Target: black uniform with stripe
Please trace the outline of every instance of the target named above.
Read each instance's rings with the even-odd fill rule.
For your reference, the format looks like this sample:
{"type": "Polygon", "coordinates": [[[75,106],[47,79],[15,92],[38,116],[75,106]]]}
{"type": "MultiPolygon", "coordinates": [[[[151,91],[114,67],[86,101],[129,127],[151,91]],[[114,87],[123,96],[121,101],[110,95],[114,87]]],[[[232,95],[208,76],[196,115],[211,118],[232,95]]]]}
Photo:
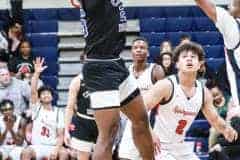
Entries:
{"type": "MultiPolygon", "coordinates": [[[[129,74],[128,69],[127,69],[123,60],[119,58],[120,52],[124,49],[126,36],[125,38],[127,22],[126,13],[120,0],[80,0],[83,10],[81,15],[83,24],[84,24],[86,42],[85,53],[87,57],[86,61],[83,67],[83,73],[84,79],[86,83],[87,89],[92,93],[96,92],[113,91],[119,91],[119,86],[128,78],[129,74]]],[[[99,104],[92,103],[95,99],[91,99],[92,109],[102,109],[116,106],[116,104],[106,103],[99,104]]],[[[128,94],[126,98],[120,100],[121,105],[126,104],[137,95],[139,94],[139,91],[131,92],[126,94],[128,94]],[[129,101],[128,97],[132,97],[129,101]]],[[[114,97],[105,97],[105,102],[114,97]]]]}
{"type": "Polygon", "coordinates": [[[80,89],[78,93],[77,100],[77,112],[73,115],[71,123],[74,126],[71,130],[70,128],[70,133],[71,137],[73,137],[83,141],[91,142],[95,143],[97,139],[98,134],[98,130],[93,115],[93,110],[90,109],[90,101],[87,89],[85,84],[82,80],[81,82],[80,89]]]}

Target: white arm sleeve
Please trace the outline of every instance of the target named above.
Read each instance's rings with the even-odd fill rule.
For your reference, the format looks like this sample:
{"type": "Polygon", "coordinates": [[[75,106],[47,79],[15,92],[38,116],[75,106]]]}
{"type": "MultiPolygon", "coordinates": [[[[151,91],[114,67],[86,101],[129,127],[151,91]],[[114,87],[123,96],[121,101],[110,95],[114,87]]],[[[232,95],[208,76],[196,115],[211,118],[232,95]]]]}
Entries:
{"type": "Polygon", "coordinates": [[[235,48],[238,43],[239,43],[240,39],[240,32],[238,28],[238,25],[236,21],[233,16],[231,16],[229,12],[224,9],[220,7],[216,7],[217,17],[216,27],[218,28],[221,33],[222,33],[225,45],[228,48],[226,49],[231,49],[235,48]]]}

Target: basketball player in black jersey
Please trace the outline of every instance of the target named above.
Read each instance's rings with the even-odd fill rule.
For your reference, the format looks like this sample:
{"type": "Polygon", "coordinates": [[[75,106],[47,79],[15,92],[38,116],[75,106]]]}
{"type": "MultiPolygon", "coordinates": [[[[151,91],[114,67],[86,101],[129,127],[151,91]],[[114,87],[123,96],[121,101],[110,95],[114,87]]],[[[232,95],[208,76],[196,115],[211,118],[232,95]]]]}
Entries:
{"type": "Polygon", "coordinates": [[[123,60],[118,56],[124,48],[125,42],[127,20],[126,13],[120,0],[80,0],[81,5],[83,10],[81,10],[82,24],[84,25],[86,42],[85,52],[87,57],[83,69],[83,79],[89,92],[91,108],[95,110],[94,116],[96,121],[99,133],[95,149],[93,155],[93,160],[112,160],[112,147],[118,126],[120,109],[132,122],[133,138],[143,160],[152,160],[154,150],[151,135],[149,128],[148,119],[142,98],[135,79],[129,73],[123,60]]]}
{"type": "Polygon", "coordinates": [[[69,89],[68,101],[66,109],[65,124],[65,143],[72,149],[73,149],[77,151],[77,159],[80,160],[89,160],[90,155],[93,150],[94,144],[96,143],[98,132],[97,128],[93,114],[93,110],[90,107],[90,101],[88,93],[84,81],[82,80],[82,76],[81,74],[75,77],[74,77],[70,84],[69,89]]]}

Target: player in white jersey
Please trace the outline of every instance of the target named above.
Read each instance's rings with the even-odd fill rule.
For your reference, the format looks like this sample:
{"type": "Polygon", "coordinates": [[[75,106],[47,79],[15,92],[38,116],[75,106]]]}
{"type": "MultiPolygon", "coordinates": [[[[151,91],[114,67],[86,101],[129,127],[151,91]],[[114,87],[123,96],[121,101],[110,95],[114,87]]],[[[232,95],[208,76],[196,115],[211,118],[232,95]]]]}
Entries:
{"type": "MultiPolygon", "coordinates": [[[[160,65],[149,63],[147,63],[147,58],[149,53],[148,48],[148,43],[146,39],[142,37],[140,37],[133,40],[131,51],[133,60],[133,64],[129,67],[130,74],[131,74],[136,78],[140,91],[143,93],[152,87],[155,82],[159,80],[164,78],[164,72],[160,65]]],[[[120,145],[119,150],[119,157],[122,159],[127,159],[132,160],[139,159],[140,155],[137,150],[134,144],[132,135],[131,126],[132,128],[131,122],[127,119],[126,125],[120,145]]]]}
{"type": "Polygon", "coordinates": [[[155,134],[159,136],[161,147],[161,152],[156,157],[156,159],[167,160],[198,160],[198,157],[193,153],[193,149],[184,142],[186,132],[189,128],[200,110],[203,112],[206,118],[211,125],[224,135],[227,140],[232,141],[237,139],[238,135],[236,131],[232,127],[227,125],[225,121],[219,116],[213,106],[213,99],[210,92],[198,81],[196,80],[197,72],[204,60],[204,52],[201,46],[192,42],[184,43],[176,48],[174,52],[176,65],[178,72],[176,76],[172,76],[163,80],[158,81],[143,97],[147,107],[153,108],[159,104],[158,115],[156,119],[156,123],[153,130],[155,134]]]}
{"type": "Polygon", "coordinates": [[[0,145],[1,143],[0,152],[0,159],[2,160],[11,159],[15,160],[16,159],[20,159],[20,155],[23,148],[24,140],[24,129],[25,125],[24,120],[20,117],[22,116],[16,115],[14,113],[14,105],[12,101],[10,100],[5,99],[1,101],[0,106],[1,115],[0,118],[0,145]]]}
{"type": "Polygon", "coordinates": [[[33,158],[40,160],[43,158],[57,159],[62,160],[66,160],[68,157],[67,151],[63,148],[64,126],[64,119],[63,112],[53,106],[52,107],[53,93],[50,87],[46,86],[40,87],[37,91],[37,84],[39,79],[40,73],[47,67],[43,65],[45,59],[37,58],[34,67],[35,71],[32,78],[31,87],[31,95],[30,108],[32,111],[32,118],[33,122],[32,133],[31,145],[25,149],[22,153],[22,160],[29,160],[33,158]]]}
{"type": "Polygon", "coordinates": [[[215,24],[223,36],[224,42],[226,49],[225,60],[226,58],[226,66],[228,78],[230,85],[231,94],[235,105],[240,107],[240,101],[239,103],[240,93],[240,0],[231,0],[228,7],[230,11],[227,11],[221,7],[217,7],[212,1],[208,0],[194,0],[197,4],[207,15],[215,24]]]}

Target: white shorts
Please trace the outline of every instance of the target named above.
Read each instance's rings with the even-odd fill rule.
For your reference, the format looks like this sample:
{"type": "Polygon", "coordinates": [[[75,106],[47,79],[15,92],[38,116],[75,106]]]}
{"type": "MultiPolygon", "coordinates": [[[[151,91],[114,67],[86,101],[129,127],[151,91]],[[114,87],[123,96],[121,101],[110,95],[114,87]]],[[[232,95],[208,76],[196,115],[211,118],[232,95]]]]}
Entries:
{"type": "Polygon", "coordinates": [[[132,133],[131,126],[132,126],[130,121],[128,120],[126,124],[126,125],[121,142],[120,141],[119,152],[119,157],[122,158],[132,160],[141,160],[140,155],[134,143],[132,133]]]}
{"type": "Polygon", "coordinates": [[[0,148],[0,152],[2,153],[3,159],[7,159],[8,157],[13,159],[14,160],[20,160],[20,156],[23,149],[23,147],[14,145],[2,145],[0,148]]]}
{"type": "Polygon", "coordinates": [[[36,158],[37,160],[41,160],[42,158],[49,157],[50,155],[56,147],[55,146],[45,145],[30,145],[29,147],[33,149],[34,150],[36,154],[36,158]]]}
{"type": "Polygon", "coordinates": [[[101,109],[114,108],[118,108],[127,104],[136,97],[140,94],[137,84],[136,79],[131,75],[126,67],[123,59],[119,58],[115,59],[86,59],[85,63],[82,70],[86,86],[88,89],[90,94],[91,108],[96,110],[101,109]]]}
{"type": "Polygon", "coordinates": [[[184,143],[169,144],[169,145],[162,143],[161,144],[161,152],[157,155],[155,155],[155,160],[199,160],[199,159],[193,151],[193,145],[192,147],[189,143],[183,142],[184,143]]]}
{"type": "Polygon", "coordinates": [[[157,155],[155,155],[155,160],[199,160],[199,159],[194,153],[183,155],[174,155],[167,151],[163,150],[161,150],[161,153],[157,155]]]}
{"type": "Polygon", "coordinates": [[[95,145],[94,143],[86,141],[80,140],[76,138],[72,137],[70,142],[70,146],[71,148],[76,150],[78,151],[91,153],[92,152],[95,145]]]}

